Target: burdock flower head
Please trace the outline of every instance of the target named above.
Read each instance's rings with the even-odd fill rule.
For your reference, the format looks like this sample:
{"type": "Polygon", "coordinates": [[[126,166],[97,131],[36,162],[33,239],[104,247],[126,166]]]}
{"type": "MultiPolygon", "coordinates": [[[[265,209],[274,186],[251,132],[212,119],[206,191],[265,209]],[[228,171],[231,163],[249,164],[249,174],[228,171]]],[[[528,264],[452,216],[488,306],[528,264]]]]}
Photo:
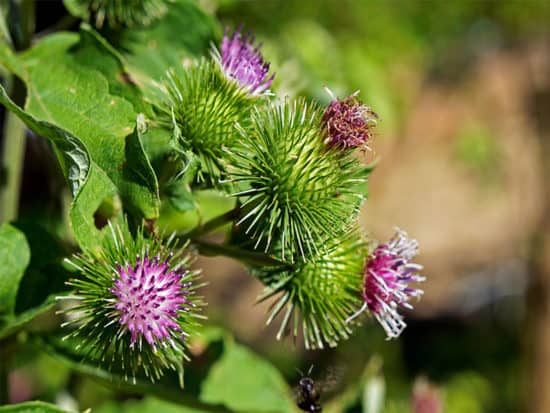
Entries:
{"type": "Polygon", "coordinates": [[[413,239],[409,239],[406,232],[396,228],[396,233],[390,241],[380,244],[367,259],[364,270],[363,295],[364,303],[360,310],[348,319],[348,322],[367,309],[377,320],[385,330],[389,339],[398,337],[406,326],[402,316],[398,312],[398,307],[413,308],[408,301],[412,297],[418,297],[423,294],[422,290],[411,287],[410,283],[423,282],[426,278],[417,274],[424,267],[412,262],[418,251],[418,242],[413,239]]]}
{"type": "Polygon", "coordinates": [[[109,290],[115,296],[110,299],[113,311],[111,315],[114,321],[119,323],[120,333],[130,333],[130,347],[134,347],[137,341],[141,348],[143,338],[155,350],[157,346],[183,338],[185,333],[177,321],[179,311],[187,312],[193,306],[188,297],[191,292],[187,289],[193,284],[189,282],[181,283],[186,273],[169,268],[168,260],[161,262],[159,256],[150,259],[147,254],[143,257],[137,256],[134,263],[118,264],[114,284],[109,290]]]}
{"type": "Polygon", "coordinates": [[[330,145],[347,149],[362,147],[368,148],[368,144],[372,137],[372,130],[377,125],[378,115],[371,108],[365,105],[357,98],[358,92],[353,93],[353,94],[341,100],[334,96],[331,91],[327,89],[327,91],[333,99],[325,111],[322,120],[322,124],[325,131],[327,141],[330,145]]]}
{"type": "Polygon", "coordinates": [[[346,322],[347,317],[354,312],[361,303],[361,288],[363,257],[367,250],[367,246],[357,230],[352,227],[338,237],[325,238],[325,250],[311,257],[308,261],[301,261],[294,264],[281,267],[259,268],[252,271],[266,287],[259,301],[277,297],[272,304],[267,324],[280,321],[277,340],[286,335],[298,336],[301,331],[306,349],[321,349],[327,347],[335,347],[339,341],[347,339],[352,334],[352,326],[346,322]]]}
{"type": "Polygon", "coordinates": [[[321,111],[300,98],[295,102],[283,101],[262,109],[257,108],[252,112],[249,128],[241,128],[241,145],[230,152],[232,157],[228,170],[232,182],[239,191],[233,194],[241,200],[242,217],[237,223],[253,243],[255,249],[262,249],[266,252],[272,252],[277,245],[280,259],[293,261],[317,254],[323,247],[327,238],[338,238],[344,228],[354,220],[365,197],[363,192],[370,169],[364,166],[348,152],[329,147],[324,142],[320,127],[321,111]]]}
{"type": "Polygon", "coordinates": [[[269,66],[260,54],[259,47],[254,47],[250,36],[244,36],[238,31],[231,36],[225,34],[220,48],[212,48],[212,60],[204,59],[185,67],[173,68],[168,72],[165,86],[166,96],[159,109],[166,114],[174,128],[174,141],[177,152],[187,164],[191,157],[198,161],[194,182],[209,187],[223,187],[221,183],[226,176],[227,164],[227,149],[232,149],[237,145],[240,138],[235,127],[236,123],[246,128],[250,121],[250,114],[254,106],[268,95],[267,91],[274,78],[268,76],[269,66]]]}
{"type": "Polygon", "coordinates": [[[264,60],[260,51],[260,46],[254,46],[253,39],[250,35],[243,35],[239,29],[230,37],[227,30],[222,41],[219,59],[222,68],[225,75],[230,78],[235,80],[240,86],[248,90],[251,95],[258,95],[266,91],[272,83],[274,75],[268,77],[269,67],[269,63],[264,60]]]}
{"type": "Polygon", "coordinates": [[[157,239],[149,239],[140,230],[134,238],[126,228],[109,224],[111,232],[106,235],[99,252],[87,251],[72,258],[69,262],[79,273],[79,277],[68,282],[76,291],[74,297],[79,303],[67,311],[75,316],[63,325],[76,327],[66,338],[76,338],[83,348],[83,353],[96,362],[112,370],[121,370],[124,375],[134,377],[141,371],[152,379],[158,379],[167,367],[182,373],[186,338],[196,325],[198,307],[203,303],[194,291],[199,287],[196,283],[197,273],[189,270],[190,257],[171,237],[164,243],[157,239]]]}

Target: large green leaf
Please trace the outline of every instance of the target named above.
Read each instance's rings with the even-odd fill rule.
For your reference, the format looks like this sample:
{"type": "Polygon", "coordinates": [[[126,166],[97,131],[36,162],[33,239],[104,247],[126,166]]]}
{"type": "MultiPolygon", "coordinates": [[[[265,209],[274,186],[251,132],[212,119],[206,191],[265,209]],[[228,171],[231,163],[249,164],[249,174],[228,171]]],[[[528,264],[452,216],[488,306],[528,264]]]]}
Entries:
{"type": "Polygon", "coordinates": [[[29,247],[24,234],[12,226],[4,223],[0,228],[0,316],[9,316],[13,315],[20,281],[29,262],[30,258],[30,254],[29,247]]]}
{"type": "MultiPolygon", "coordinates": [[[[138,89],[124,78],[125,69],[120,56],[99,35],[84,26],[80,33],[60,33],[48,36],[31,49],[15,57],[9,50],[0,50],[0,59],[4,65],[22,79],[27,86],[26,117],[38,121],[45,121],[58,129],[55,140],[23,119],[28,126],[40,135],[53,140],[75,198],[71,211],[71,220],[78,241],[84,246],[94,245],[95,231],[93,214],[105,198],[118,194],[122,200],[124,209],[136,218],[154,219],[158,217],[160,204],[156,177],[135,130],[137,114],[136,109],[147,109],[138,89]],[[89,191],[83,192],[78,191],[86,179],[89,191]],[[79,156],[81,160],[68,162],[66,158],[79,156]]],[[[15,110],[14,105],[3,103],[11,110],[15,110]]],[[[17,113],[21,117],[23,112],[18,108],[17,113]]]]}
{"type": "Polygon", "coordinates": [[[222,404],[232,410],[243,412],[259,412],[287,413],[296,411],[295,405],[291,396],[288,386],[278,371],[270,364],[246,348],[233,342],[232,340],[226,339],[225,350],[222,357],[212,368],[202,387],[201,398],[204,402],[222,404]]]}
{"type": "MultiPolygon", "coordinates": [[[[133,131],[137,115],[128,101],[117,96],[110,94],[108,81],[99,71],[88,69],[75,63],[69,54],[69,48],[78,41],[78,35],[61,33],[45,39],[32,49],[21,56],[26,68],[28,95],[25,109],[32,115],[62,127],[76,136],[86,145],[91,157],[120,190],[123,202],[128,201],[124,196],[131,193],[135,195],[131,201],[135,203],[132,208],[141,211],[144,218],[155,218],[158,214],[158,202],[151,203],[156,194],[150,192],[150,187],[135,186],[135,174],[127,170],[126,147],[134,145],[126,139],[133,131]]],[[[143,170],[151,169],[149,165],[144,164],[143,170]]]]}
{"type": "Polygon", "coordinates": [[[55,405],[39,401],[30,401],[32,402],[27,402],[16,404],[0,406],[0,412],[5,413],[68,413],[68,411],[60,408],[55,405]]]}
{"type": "Polygon", "coordinates": [[[7,95],[4,89],[0,85],[0,103],[13,112],[32,130],[52,143],[56,151],[62,169],[75,196],[71,208],[71,220],[76,238],[81,246],[90,247],[97,245],[97,240],[101,236],[95,225],[93,216],[103,199],[112,196],[116,193],[116,189],[112,182],[90,157],[86,146],[77,138],[67,131],[48,122],[38,120],[17,106],[7,95]]]}

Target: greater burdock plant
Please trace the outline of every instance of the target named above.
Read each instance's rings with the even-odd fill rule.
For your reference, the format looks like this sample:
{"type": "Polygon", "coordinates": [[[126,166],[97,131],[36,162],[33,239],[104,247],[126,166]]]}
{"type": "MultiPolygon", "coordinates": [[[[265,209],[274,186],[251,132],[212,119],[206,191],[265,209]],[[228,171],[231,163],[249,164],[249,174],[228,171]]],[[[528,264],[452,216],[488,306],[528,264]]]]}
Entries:
{"type": "MultiPolygon", "coordinates": [[[[0,195],[1,208],[0,254],[7,280],[0,287],[0,342],[22,343],[52,353],[77,373],[124,383],[133,393],[144,389],[205,411],[220,411],[219,404],[235,405],[228,394],[208,393],[215,383],[240,380],[234,359],[253,359],[203,317],[199,274],[194,255],[223,255],[241,261],[265,289],[259,300],[271,302],[266,324],[278,324],[277,339],[290,335],[310,349],[333,347],[351,336],[363,312],[380,321],[389,338],[397,338],[406,324],[397,310],[410,307],[409,300],[422,294],[413,284],[423,280],[414,261],[418,245],[400,230],[389,242],[377,245],[361,228],[357,216],[366,197],[367,180],[373,167],[362,162],[363,149],[371,148],[378,115],[355,94],[341,99],[333,95],[327,107],[304,98],[277,96],[269,66],[252,35],[226,30],[220,41],[218,24],[191,0],[160,1],[66,0],[71,11],[103,29],[100,33],[84,22],[77,31],[45,35],[23,54],[18,49],[31,46],[8,38],[0,54],[0,62],[10,78],[0,90],[0,102],[7,108],[5,166],[9,178],[0,195]],[[47,140],[40,157],[59,164],[46,179],[56,181],[60,169],[67,186],[57,198],[43,223],[8,225],[17,218],[20,183],[12,177],[20,172],[26,127],[47,140]],[[57,314],[56,327],[35,331],[29,321],[44,313],[57,314]],[[193,395],[171,387],[174,374],[182,386],[184,373],[191,376],[193,395]],[[177,218],[178,226],[170,217],[177,213],[198,216],[198,221],[177,218]],[[170,212],[169,203],[177,194],[179,210],[170,212]],[[215,201],[204,201],[205,188],[215,201]],[[195,366],[191,354],[201,356],[195,366]]],[[[12,347],[1,355],[9,367],[0,369],[0,399],[14,352],[12,347]]],[[[10,2],[12,16],[26,15],[18,2],[10,2]]],[[[247,404],[245,411],[266,411],[247,404]]],[[[213,269],[209,283],[219,282],[213,269]]]]}

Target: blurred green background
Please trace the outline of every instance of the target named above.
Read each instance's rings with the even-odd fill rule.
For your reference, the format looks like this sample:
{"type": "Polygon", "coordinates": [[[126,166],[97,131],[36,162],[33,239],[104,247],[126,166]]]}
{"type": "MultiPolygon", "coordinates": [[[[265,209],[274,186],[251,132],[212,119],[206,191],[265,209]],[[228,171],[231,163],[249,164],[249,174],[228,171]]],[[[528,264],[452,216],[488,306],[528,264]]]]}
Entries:
{"type": "MultiPolygon", "coordinates": [[[[325,103],[330,101],[325,86],[341,98],[360,89],[360,97],[381,116],[372,151],[365,154],[366,161],[380,162],[369,183],[370,198],[362,213],[362,228],[377,239],[387,239],[397,224],[419,240],[421,247],[420,261],[425,267],[425,296],[407,316],[408,327],[399,340],[387,342],[382,330],[373,320],[337,349],[305,353],[300,343],[275,342],[275,332],[264,326],[266,305],[253,306],[262,286],[246,275],[238,263],[220,257],[199,262],[211,283],[207,289],[208,315],[213,322],[228,326],[238,339],[274,363],[292,386],[300,379],[296,367],[306,372],[313,363],[313,376],[321,382],[330,377],[322,398],[342,392],[368,365],[373,374],[364,392],[372,403],[368,413],[550,412],[550,337],[548,249],[548,178],[550,127],[550,0],[466,1],[259,0],[202,0],[198,3],[232,29],[240,26],[256,35],[276,75],[274,86],[280,94],[307,96],[325,103]]],[[[48,356],[19,369],[11,376],[14,401],[38,397],[63,402],[59,387],[66,387],[84,405],[100,412],[121,411],[115,401],[125,395],[78,376],[70,375],[48,356]]],[[[176,228],[191,219],[165,209],[162,225],[176,228]]],[[[38,1],[38,21],[45,16],[56,2],[38,1]]],[[[150,402],[139,411],[167,411],[168,407],[150,402]]],[[[359,402],[346,411],[363,412],[359,402]]],[[[128,403],[124,411],[137,411],[128,403]]]]}

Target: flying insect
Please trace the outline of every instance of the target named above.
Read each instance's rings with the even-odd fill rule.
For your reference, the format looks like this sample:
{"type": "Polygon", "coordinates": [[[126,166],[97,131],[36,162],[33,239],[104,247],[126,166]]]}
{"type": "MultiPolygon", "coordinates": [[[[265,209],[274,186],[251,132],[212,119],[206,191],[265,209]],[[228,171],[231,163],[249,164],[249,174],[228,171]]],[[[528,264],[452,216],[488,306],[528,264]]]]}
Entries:
{"type": "Polygon", "coordinates": [[[313,366],[311,366],[306,376],[302,373],[302,376],[297,387],[297,406],[303,411],[311,413],[317,413],[322,412],[322,407],[320,401],[321,394],[319,386],[315,382],[310,376],[313,366]]]}

